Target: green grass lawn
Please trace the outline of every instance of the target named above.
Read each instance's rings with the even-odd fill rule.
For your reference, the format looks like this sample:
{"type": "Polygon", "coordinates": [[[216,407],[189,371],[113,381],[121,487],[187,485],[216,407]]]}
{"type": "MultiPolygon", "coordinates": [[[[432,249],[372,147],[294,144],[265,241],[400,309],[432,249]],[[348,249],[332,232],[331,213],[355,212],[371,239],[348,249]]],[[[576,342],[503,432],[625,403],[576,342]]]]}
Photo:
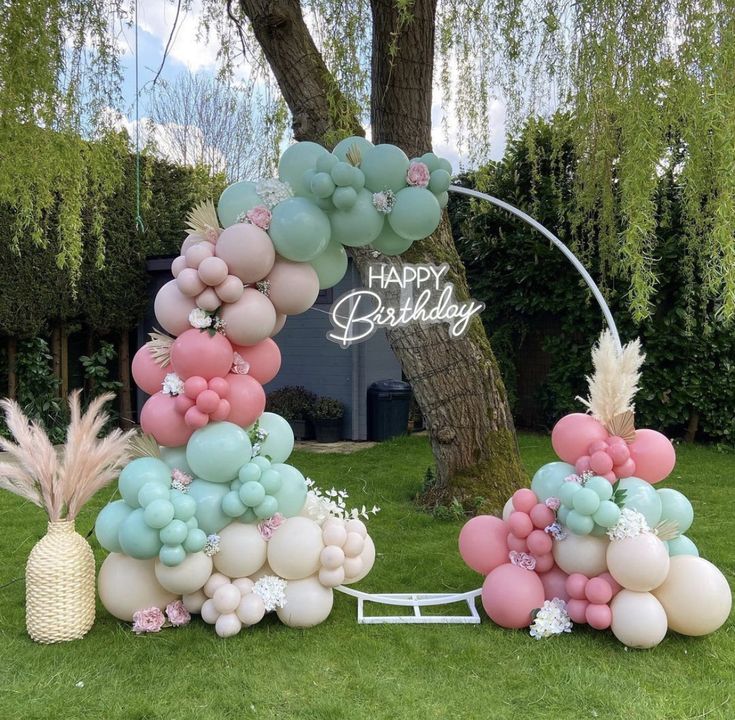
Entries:
{"type": "MultiPolygon", "coordinates": [[[[333,613],[325,623],[307,631],[288,629],[269,615],[260,625],[224,641],[198,619],[186,628],[138,637],[99,607],[97,623],[84,640],[57,646],[35,645],[24,632],[24,582],[18,581],[0,589],[0,718],[170,719],[279,718],[329,719],[436,718],[621,718],[632,720],[655,718],[735,718],[735,623],[731,620],[718,633],[701,639],[670,635],[653,651],[628,651],[610,634],[577,627],[572,634],[537,642],[525,632],[499,629],[483,615],[482,625],[427,626],[357,625],[355,600],[336,593],[333,613]]],[[[358,588],[368,591],[464,591],[480,586],[481,578],[463,565],[455,546],[461,522],[439,521],[417,511],[411,501],[432,458],[425,438],[403,438],[351,455],[294,454],[290,461],[324,487],[347,487],[355,504],[380,505],[383,511],[368,524],[379,552],[374,569],[358,588]]],[[[700,447],[680,448],[678,465],[668,484],[686,493],[695,507],[695,523],[689,533],[703,555],[722,568],[732,586],[735,569],[733,561],[735,456],[700,447]]],[[[0,497],[0,585],[23,575],[26,556],[45,529],[41,511],[4,492],[0,497]]],[[[548,438],[526,435],[520,437],[522,454],[529,472],[554,459],[548,438]]],[[[82,514],[77,528],[85,533],[112,491],[106,489],[82,514]]]]}

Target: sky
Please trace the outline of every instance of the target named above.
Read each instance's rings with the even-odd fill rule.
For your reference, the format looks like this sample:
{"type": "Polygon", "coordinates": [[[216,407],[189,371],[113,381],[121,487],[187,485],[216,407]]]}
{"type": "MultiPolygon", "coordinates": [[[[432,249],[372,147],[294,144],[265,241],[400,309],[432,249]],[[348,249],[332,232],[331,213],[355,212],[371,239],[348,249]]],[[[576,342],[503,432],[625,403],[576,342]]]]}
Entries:
{"type": "MultiPolygon", "coordinates": [[[[175,20],[176,7],[163,0],[148,0],[139,4],[138,27],[139,84],[141,89],[139,107],[141,122],[148,116],[152,81],[162,62],[165,47],[175,20]]],[[[187,12],[182,9],[174,36],[160,78],[170,82],[186,71],[216,73],[218,45],[214,38],[207,42],[198,36],[200,17],[200,5],[195,0],[187,12]]],[[[135,126],[135,33],[133,27],[121,27],[119,41],[122,52],[124,116],[119,123],[133,133],[135,126]]],[[[442,113],[440,105],[437,101],[432,108],[432,135],[435,153],[450,160],[455,171],[459,171],[466,163],[459,155],[453,142],[453,129],[450,121],[448,139],[441,125],[442,113]]],[[[505,145],[505,107],[502,101],[496,99],[491,106],[491,158],[497,159],[501,158],[505,145]]]]}

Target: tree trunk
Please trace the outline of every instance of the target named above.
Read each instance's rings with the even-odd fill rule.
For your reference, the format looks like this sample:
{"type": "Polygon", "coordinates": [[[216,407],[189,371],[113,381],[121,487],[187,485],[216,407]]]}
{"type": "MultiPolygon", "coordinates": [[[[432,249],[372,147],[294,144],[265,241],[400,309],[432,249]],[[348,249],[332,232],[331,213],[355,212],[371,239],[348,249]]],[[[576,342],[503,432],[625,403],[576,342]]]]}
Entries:
{"type": "MultiPolygon", "coordinates": [[[[473,505],[478,497],[485,498],[484,509],[499,510],[512,492],[525,482],[504,385],[480,319],[476,316],[464,338],[450,340],[446,326],[414,324],[389,330],[388,337],[425,417],[437,468],[437,484],[429,502],[447,502],[454,497],[473,505]]],[[[431,149],[431,104],[436,0],[417,0],[408,6],[408,15],[401,15],[394,0],[371,0],[373,17],[372,96],[372,141],[395,143],[412,158],[431,149]]],[[[297,140],[310,140],[333,146],[337,128],[332,118],[334,80],[328,72],[305,23],[299,3],[292,0],[273,2],[241,0],[241,5],[270,64],[294,119],[294,134],[297,140]]],[[[458,300],[470,297],[464,269],[456,250],[446,215],[435,235],[415,244],[402,258],[381,257],[379,261],[400,268],[404,262],[448,263],[458,300]]],[[[371,250],[353,248],[351,254],[364,281],[369,263],[376,261],[371,250]]]]}
{"type": "Polygon", "coordinates": [[[129,332],[126,330],[121,330],[118,345],[118,372],[121,385],[119,395],[119,404],[120,424],[123,429],[133,428],[135,424],[132,419],[132,404],[131,399],[132,389],[130,367],[130,355],[129,332]]]}
{"type": "Polygon", "coordinates": [[[17,400],[17,340],[10,336],[7,341],[7,356],[8,380],[7,395],[10,400],[17,400]]]}

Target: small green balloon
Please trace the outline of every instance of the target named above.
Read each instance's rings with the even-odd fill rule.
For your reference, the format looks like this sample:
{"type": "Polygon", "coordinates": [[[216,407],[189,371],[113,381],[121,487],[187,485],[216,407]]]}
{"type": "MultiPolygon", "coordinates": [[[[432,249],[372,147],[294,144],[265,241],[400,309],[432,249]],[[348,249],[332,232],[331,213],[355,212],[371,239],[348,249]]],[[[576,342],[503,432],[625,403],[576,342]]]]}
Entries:
{"type": "Polygon", "coordinates": [[[168,499],[155,499],[146,506],[144,512],[144,518],[147,525],[152,528],[159,530],[168,525],[174,518],[174,506],[168,499]]]}
{"type": "Polygon", "coordinates": [[[613,491],[611,483],[605,478],[600,476],[594,476],[587,480],[585,487],[594,491],[602,502],[608,500],[612,497],[613,491]]]}
{"type": "Polygon", "coordinates": [[[691,539],[684,535],[681,535],[672,539],[667,542],[669,554],[670,556],[683,555],[690,555],[699,556],[699,551],[695,544],[691,539]]]}
{"type": "Polygon", "coordinates": [[[316,169],[317,160],[322,156],[328,154],[327,149],[313,142],[305,141],[292,144],[285,150],[280,159],[278,169],[278,173],[280,180],[289,184],[296,195],[309,195],[310,189],[304,183],[304,172],[309,169],[316,169]]]}
{"type": "Polygon", "coordinates": [[[161,547],[158,530],[151,528],[145,521],[143,508],[134,509],[121,525],[118,538],[121,549],[123,553],[137,559],[147,559],[155,557],[158,553],[161,547]]]}
{"type": "Polygon", "coordinates": [[[273,496],[268,495],[264,497],[263,501],[254,508],[254,512],[257,518],[263,520],[272,517],[275,513],[279,511],[279,505],[277,501],[273,496]]]}
{"type": "Polygon", "coordinates": [[[267,494],[272,495],[280,490],[282,483],[280,475],[277,470],[270,469],[264,471],[259,481],[267,494]]]}
{"type": "Polygon", "coordinates": [[[263,204],[263,200],[257,195],[255,183],[248,181],[239,181],[227,187],[220,196],[217,207],[217,212],[220,222],[224,228],[226,228],[239,222],[238,217],[255,207],[263,204]]]}
{"type": "Polygon", "coordinates": [[[627,491],[623,503],[623,508],[636,510],[644,516],[650,528],[654,528],[661,519],[662,505],[661,499],[657,492],[652,485],[641,479],[634,477],[620,479],[618,488],[627,491]]]}
{"type": "Polygon", "coordinates": [[[577,535],[586,535],[590,534],[594,526],[594,520],[588,515],[584,515],[574,510],[570,510],[565,521],[567,528],[577,535]]]}
{"type": "Polygon", "coordinates": [[[165,545],[160,549],[159,558],[162,564],[171,567],[180,565],[186,559],[186,552],[184,548],[180,543],[175,545],[165,545]]]}
{"type": "MultiPolygon", "coordinates": [[[[261,469],[261,471],[265,470],[271,467],[272,463],[266,456],[265,458],[262,454],[252,458],[251,463],[255,465],[261,469]]],[[[262,421],[262,415],[260,419],[262,421]]],[[[280,417],[279,415],[275,417],[280,417]]]]}
{"type": "Polygon", "coordinates": [[[684,494],[676,490],[669,488],[663,488],[656,491],[662,504],[661,520],[675,522],[680,535],[685,533],[691,527],[694,517],[694,512],[691,504],[684,494]]]}
{"type": "Polygon", "coordinates": [[[314,198],[314,202],[319,209],[328,213],[334,211],[335,207],[333,201],[333,196],[329,198],[314,198]]]}
{"type": "Polygon", "coordinates": [[[399,235],[407,239],[420,240],[432,234],[438,226],[441,218],[441,209],[436,198],[429,190],[419,187],[407,187],[397,192],[395,203],[392,210],[388,216],[388,221],[393,230],[399,235]]]}
{"type": "Polygon", "coordinates": [[[166,488],[170,487],[171,477],[171,470],[167,464],[157,458],[149,457],[142,457],[131,461],[122,471],[119,476],[118,487],[123,499],[133,508],[139,508],[138,494],[143,485],[150,482],[154,482],[162,485],[166,488]]]}
{"type": "Polygon", "coordinates": [[[594,490],[583,486],[579,491],[574,494],[572,498],[572,504],[575,511],[583,515],[592,515],[596,512],[600,505],[600,498],[594,490]]]}
{"type": "Polygon", "coordinates": [[[351,209],[356,203],[358,196],[357,192],[354,187],[350,186],[346,187],[340,187],[336,188],[331,198],[335,208],[340,210],[347,211],[351,209]]]}
{"type": "Polygon", "coordinates": [[[349,163],[341,161],[337,163],[332,167],[330,175],[335,184],[340,187],[344,187],[351,186],[353,180],[352,167],[349,163]]]}
{"type": "Polygon", "coordinates": [[[117,500],[103,507],[96,519],[95,526],[95,534],[101,546],[110,552],[121,553],[121,549],[118,538],[121,525],[134,510],[123,500],[117,500]]]}
{"type": "Polygon", "coordinates": [[[567,506],[561,506],[557,512],[557,519],[562,525],[566,525],[566,520],[570,510],[567,506]]]}
{"type": "Polygon", "coordinates": [[[413,243],[413,240],[404,238],[396,233],[392,228],[389,223],[385,223],[380,234],[371,244],[374,249],[388,256],[394,256],[399,255],[408,250],[413,243]]]}
{"type": "Polygon", "coordinates": [[[251,481],[244,484],[239,491],[239,498],[245,506],[255,507],[262,503],[266,495],[266,491],[260,482],[251,481]]]}
{"type": "Polygon", "coordinates": [[[363,136],[350,136],[339,142],[332,151],[335,156],[340,160],[346,161],[347,152],[354,148],[360,153],[361,157],[375,146],[363,136]]]}
{"type": "Polygon", "coordinates": [[[192,517],[185,521],[185,523],[189,529],[190,530],[197,529],[198,527],[198,522],[196,517],[192,517]]]}
{"type": "Polygon", "coordinates": [[[411,161],[413,162],[415,161],[424,163],[427,167],[430,173],[432,173],[439,169],[439,158],[432,152],[428,152],[423,155],[411,161]]]}
{"type": "Polygon", "coordinates": [[[620,515],[620,508],[613,502],[609,500],[603,500],[594,514],[593,519],[597,524],[605,528],[609,528],[613,526],[618,522],[620,515]]]}
{"type": "MultiPolygon", "coordinates": [[[[264,412],[259,419],[259,426],[268,432],[268,436],[261,444],[260,452],[262,459],[253,458],[252,462],[261,463],[268,456],[273,463],[282,463],[289,457],[293,449],[294,441],[293,431],[290,425],[283,417],[271,412],[264,412]]],[[[267,469],[270,465],[265,466],[261,465],[261,469],[267,469]]]]}
{"type": "Polygon", "coordinates": [[[178,545],[184,542],[190,530],[182,520],[172,519],[165,527],[161,529],[159,535],[161,542],[167,545],[178,545]]]}
{"type": "Polygon", "coordinates": [[[606,536],[607,532],[607,528],[600,525],[594,522],[593,528],[589,534],[597,537],[601,537],[606,536]]]}
{"type": "Polygon", "coordinates": [[[539,502],[544,502],[551,497],[559,497],[559,491],[566,477],[575,474],[575,468],[570,464],[559,461],[545,464],[534,474],[531,484],[531,488],[539,499],[539,502]]]}
{"type": "Polygon", "coordinates": [[[159,482],[148,482],[139,489],[138,496],[138,502],[141,507],[146,507],[155,500],[169,500],[169,488],[159,482]]]}
{"type": "Polygon", "coordinates": [[[172,491],[170,495],[170,500],[174,508],[174,518],[186,521],[194,517],[196,510],[196,501],[187,494],[181,493],[177,491],[172,491]]]}
{"type": "Polygon", "coordinates": [[[247,508],[245,513],[240,517],[240,521],[244,523],[250,523],[257,522],[258,518],[255,513],[253,508],[247,508]]]}
{"type": "Polygon", "coordinates": [[[165,462],[172,470],[177,469],[189,475],[193,475],[186,460],[186,445],[173,447],[159,446],[161,460],[165,462]]]}
{"type": "Polygon", "coordinates": [[[222,500],[222,509],[225,514],[232,518],[238,518],[244,513],[247,508],[243,503],[240,498],[238,491],[231,491],[226,494],[222,500]]]}
{"type": "Polygon", "coordinates": [[[562,504],[569,508],[573,507],[573,496],[583,488],[577,482],[564,482],[558,490],[558,497],[562,504]]]}
{"type": "Polygon", "coordinates": [[[195,518],[199,527],[207,534],[217,533],[233,520],[222,511],[221,506],[223,497],[230,491],[227,485],[219,483],[212,483],[196,478],[189,486],[189,494],[196,502],[197,506],[195,518]]]}
{"type": "Polygon", "coordinates": [[[273,496],[277,500],[278,506],[278,511],[286,518],[298,515],[304,506],[306,500],[307,490],[306,482],[304,477],[299,470],[290,465],[282,463],[274,463],[273,469],[279,472],[281,483],[281,487],[273,496]]]}
{"type": "Polygon", "coordinates": [[[184,550],[188,553],[193,553],[200,552],[205,547],[207,540],[206,534],[200,529],[195,528],[189,530],[186,540],[184,542],[184,550]]]}
{"type": "Polygon", "coordinates": [[[360,168],[365,176],[365,186],[373,192],[377,192],[389,189],[396,193],[407,186],[406,177],[409,167],[409,159],[401,149],[393,145],[387,144],[382,144],[373,147],[363,154],[360,164],[360,168]]]}
{"type": "Polygon", "coordinates": [[[447,191],[451,182],[451,176],[445,169],[438,169],[431,172],[429,186],[429,190],[436,195],[440,194],[447,191]]]}
{"type": "Polygon", "coordinates": [[[318,156],[316,163],[316,172],[323,173],[329,173],[331,170],[340,160],[337,156],[331,153],[318,156]]]}
{"type": "Polygon", "coordinates": [[[357,191],[362,190],[365,186],[365,176],[363,172],[357,167],[352,167],[352,176],[351,187],[357,191]]]}
{"type": "Polygon", "coordinates": [[[330,175],[325,172],[318,172],[320,173],[315,173],[310,183],[311,192],[316,196],[320,198],[329,198],[335,191],[335,184],[330,175]]]}
{"type": "Polygon", "coordinates": [[[348,267],[348,256],[343,246],[332,238],[324,251],[310,262],[318,276],[320,289],[325,289],[337,285],[344,276],[348,267]]]}
{"type": "Polygon", "coordinates": [[[235,424],[227,422],[212,422],[195,431],[190,438],[187,445],[187,459],[192,469],[198,477],[212,482],[229,483],[238,476],[239,469],[250,460],[252,448],[247,432],[235,424]]]}
{"type": "Polygon", "coordinates": [[[350,210],[335,210],[330,217],[332,238],[344,245],[352,247],[361,247],[367,245],[377,238],[383,228],[385,216],[376,209],[372,201],[372,193],[363,189],[357,195],[357,200],[350,210]]]}
{"type": "Polygon", "coordinates": [[[231,489],[239,489],[242,484],[247,482],[259,480],[262,470],[259,464],[251,461],[240,469],[239,476],[240,485],[236,488],[231,489]]]}
{"type": "Polygon", "coordinates": [[[451,163],[447,159],[443,158],[438,158],[438,169],[443,169],[447,171],[451,175],[453,171],[451,163]]]}
{"type": "Polygon", "coordinates": [[[449,195],[446,191],[437,195],[437,200],[439,204],[440,209],[443,209],[447,207],[449,199],[449,195]]]}
{"type": "Polygon", "coordinates": [[[305,262],[313,259],[326,249],[331,235],[330,221],[326,214],[311,201],[303,197],[292,197],[281,202],[273,208],[269,234],[277,252],[282,256],[292,261],[305,262]]]}

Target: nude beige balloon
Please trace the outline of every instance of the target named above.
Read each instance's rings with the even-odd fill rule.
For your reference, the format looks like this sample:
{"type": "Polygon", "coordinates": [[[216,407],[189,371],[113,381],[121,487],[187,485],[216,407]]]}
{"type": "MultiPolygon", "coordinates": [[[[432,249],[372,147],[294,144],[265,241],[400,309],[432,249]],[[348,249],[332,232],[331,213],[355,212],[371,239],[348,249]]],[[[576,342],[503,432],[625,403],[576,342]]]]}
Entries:
{"type": "Polygon", "coordinates": [[[227,228],[222,232],[217,241],[215,251],[216,256],[224,260],[229,269],[229,273],[237,276],[245,283],[254,283],[265,278],[273,266],[275,259],[275,250],[270,238],[266,232],[252,224],[238,223],[227,228]]]}
{"type": "Polygon", "coordinates": [[[307,263],[292,262],[278,257],[266,280],[270,282],[269,297],[275,308],[277,313],[292,315],[303,313],[313,305],[319,293],[319,279],[313,267],[307,263]]]}
{"type": "Polygon", "coordinates": [[[187,297],[178,289],[176,280],[172,280],[161,287],[156,296],[154,303],[154,311],[156,318],[162,329],[173,335],[177,336],[191,328],[189,321],[189,315],[197,306],[193,298],[187,297]]]}
{"type": "MultiPolygon", "coordinates": [[[[368,534],[365,538],[365,543],[364,548],[359,558],[362,562],[362,567],[359,572],[352,576],[346,576],[344,580],[344,584],[349,584],[358,582],[366,576],[370,571],[374,564],[376,556],[376,551],[374,543],[371,537],[368,534]]],[[[345,565],[346,570],[351,566],[346,560],[345,565]]]]}
{"type": "Polygon", "coordinates": [[[618,640],[628,647],[645,649],[654,647],[660,643],[666,635],[667,629],[667,618],[663,606],[650,592],[639,592],[623,589],[611,601],[612,622],[611,627],[613,633],[618,640]]]}
{"type": "Polygon", "coordinates": [[[155,575],[162,587],[171,592],[184,595],[189,595],[203,588],[212,573],[213,566],[212,559],[202,552],[190,554],[179,565],[171,567],[165,565],[157,559],[155,563],[155,575]]]}
{"type": "Polygon", "coordinates": [[[665,609],[670,629],[681,634],[692,636],[702,636],[713,632],[723,625],[729,616],[732,606],[732,593],[726,578],[718,568],[705,559],[690,555],[671,556],[669,573],[664,583],[652,592],[665,609]]]}
{"type": "Polygon", "coordinates": [[[606,557],[609,572],[620,585],[627,589],[642,592],[650,591],[662,584],[668,575],[669,569],[669,559],[668,550],[663,542],[653,533],[643,533],[637,536],[612,541],[608,546],[606,557]]]}
{"type": "Polygon", "coordinates": [[[264,294],[252,288],[246,288],[236,302],[223,305],[219,315],[225,322],[225,334],[233,344],[244,345],[253,345],[269,337],[273,331],[276,320],[276,312],[271,302],[264,294]]]}
{"type": "Polygon", "coordinates": [[[316,573],[320,567],[320,555],[324,547],[321,528],[315,521],[299,516],[288,518],[276,531],[268,542],[268,562],[275,574],[287,580],[300,580],[316,573]]]}
{"type": "Polygon", "coordinates": [[[190,613],[197,614],[201,612],[202,607],[207,600],[207,597],[201,589],[193,593],[184,595],[182,601],[185,607],[190,613]]]}
{"type": "Polygon", "coordinates": [[[312,627],[324,621],[330,614],[333,604],[333,590],[322,585],[316,575],[300,580],[289,581],[285,590],[286,604],[281,608],[277,608],[277,614],[280,620],[289,627],[304,628],[312,627]]]}
{"type": "Polygon", "coordinates": [[[606,537],[598,537],[590,535],[581,536],[568,532],[567,538],[560,541],[554,541],[553,548],[553,556],[558,566],[567,574],[578,573],[591,577],[601,574],[607,570],[606,554],[609,541],[606,537]]]}
{"type": "Polygon", "coordinates": [[[103,562],[98,575],[98,589],[101,602],[110,614],[123,621],[132,622],[135,611],[152,607],[163,609],[171,602],[177,599],[178,595],[168,591],[159,584],[155,574],[155,559],[139,560],[119,553],[111,553],[103,562]]]}
{"type": "Polygon", "coordinates": [[[287,318],[287,314],[277,314],[275,324],[273,329],[269,337],[273,337],[280,332],[283,328],[286,322],[287,318]]]}
{"type": "Polygon", "coordinates": [[[214,565],[217,571],[231,578],[245,577],[257,571],[266,561],[267,544],[255,525],[233,522],[220,531],[220,551],[213,556],[214,565]]]}

